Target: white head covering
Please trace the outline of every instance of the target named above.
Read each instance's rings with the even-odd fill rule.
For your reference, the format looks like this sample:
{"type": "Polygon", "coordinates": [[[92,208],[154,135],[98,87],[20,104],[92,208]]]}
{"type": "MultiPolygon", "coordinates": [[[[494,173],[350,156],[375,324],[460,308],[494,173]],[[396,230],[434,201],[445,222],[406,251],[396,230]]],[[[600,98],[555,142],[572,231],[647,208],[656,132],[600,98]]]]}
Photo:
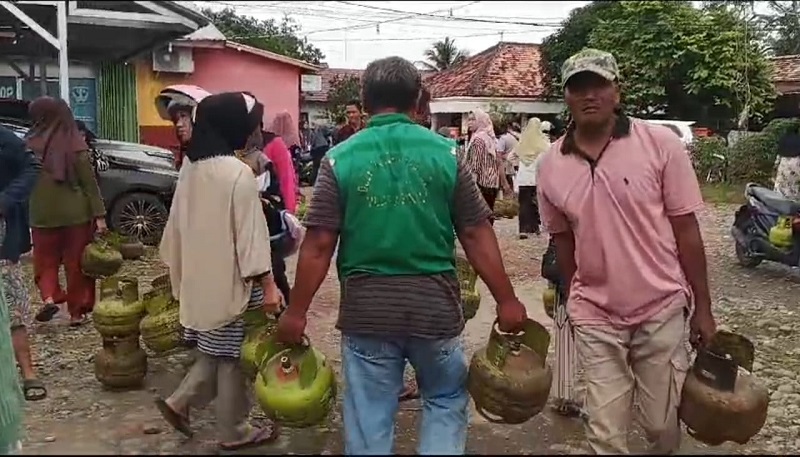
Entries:
{"type": "Polygon", "coordinates": [[[545,133],[544,123],[551,124],[546,121],[542,122],[537,118],[531,118],[528,122],[514,150],[521,163],[528,165],[534,162],[539,155],[545,152],[549,149],[550,145],[549,139],[545,133]]]}

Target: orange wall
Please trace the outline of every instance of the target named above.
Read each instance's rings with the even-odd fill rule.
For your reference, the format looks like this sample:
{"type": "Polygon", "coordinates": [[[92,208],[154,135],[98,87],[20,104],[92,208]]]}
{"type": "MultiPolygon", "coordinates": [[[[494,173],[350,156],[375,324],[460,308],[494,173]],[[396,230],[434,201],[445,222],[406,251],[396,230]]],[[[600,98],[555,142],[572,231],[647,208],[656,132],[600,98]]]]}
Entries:
{"type": "Polygon", "coordinates": [[[156,97],[163,88],[170,85],[179,84],[188,84],[191,75],[178,74],[172,73],[157,73],[152,71],[152,61],[149,57],[136,61],[136,68],[137,100],[138,122],[140,127],[151,126],[160,126],[164,127],[173,125],[170,122],[162,120],[158,114],[154,102],[156,97]]]}

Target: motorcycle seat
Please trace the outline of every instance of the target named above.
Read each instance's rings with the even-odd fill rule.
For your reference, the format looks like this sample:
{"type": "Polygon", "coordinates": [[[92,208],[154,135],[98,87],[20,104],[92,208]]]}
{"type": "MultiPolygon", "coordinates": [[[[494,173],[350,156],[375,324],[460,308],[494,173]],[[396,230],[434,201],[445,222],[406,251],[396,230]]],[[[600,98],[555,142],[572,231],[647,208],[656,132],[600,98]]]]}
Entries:
{"type": "Polygon", "coordinates": [[[746,196],[755,198],[766,206],[772,209],[781,215],[792,215],[800,213],[800,203],[794,201],[787,198],[777,191],[751,184],[747,186],[746,196]]]}

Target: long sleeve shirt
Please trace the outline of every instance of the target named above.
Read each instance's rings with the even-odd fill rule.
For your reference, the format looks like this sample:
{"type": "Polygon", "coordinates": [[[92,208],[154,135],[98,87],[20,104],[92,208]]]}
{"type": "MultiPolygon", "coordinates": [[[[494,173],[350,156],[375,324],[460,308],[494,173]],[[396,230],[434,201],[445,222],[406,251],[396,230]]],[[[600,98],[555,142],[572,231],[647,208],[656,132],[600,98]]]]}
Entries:
{"type": "Polygon", "coordinates": [[[488,149],[494,145],[487,145],[482,138],[475,138],[468,147],[466,155],[467,157],[467,166],[474,176],[477,184],[481,187],[485,188],[496,189],[500,187],[500,165],[501,163],[495,155],[488,149]]]}
{"type": "Polygon", "coordinates": [[[14,262],[18,261],[19,257],[30,250],[31,244],[28,217],[28,204],[29,198],[38,178],[41,168],[40,162],[25,146],[24,142],[10,131],[0,127],[0,216],[5,220],[6,228],[5,240],[0,241],[0,258],[14,262]]]}
{"type": "Polygon", "coordinates": [[[199,331],[208,331],[220,328],[237,319],[246,308],[252,292],[252,282],[245,280],[269,272],[271,268],[271,256],[268,227],[264,217],[256,183],[251,168],[233,156],[219,156],[195,162],[189,161],[183,164],[159,250],[161,258],[168,267],[174,296],[180,301],[180,322],[184,327],[199,331]],[[204,223],[212,219],[216,223],[204,223]]]}
{"type": "Polygon", "coordinates": [[[39,162],[33,154],[26,149],[24,143],[11,132],[4,129],[0,131],[0,214],[4,215],[9,213],[13,206],[19,204],[26,204],[36,182],[41,166],[39,162]]]}
{"type": "Polygon", "coordinates": [[[50,174],[43,170],[40,174],[30,197],[30,226],[38,228],[51,228],[71,226],[84,224],[96,218],[103,217],[106,213],[104,204],[89,155],[88,151],[81,151],[78,155],[74,165],[76,179],[74,183],[55,181],[50,174]]]}

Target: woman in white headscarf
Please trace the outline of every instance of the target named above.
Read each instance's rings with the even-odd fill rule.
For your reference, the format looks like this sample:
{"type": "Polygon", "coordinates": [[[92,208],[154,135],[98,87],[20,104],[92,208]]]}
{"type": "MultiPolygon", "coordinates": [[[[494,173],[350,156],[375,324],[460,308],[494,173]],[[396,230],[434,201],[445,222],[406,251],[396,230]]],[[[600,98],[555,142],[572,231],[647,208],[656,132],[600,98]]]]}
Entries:
{"type": "Polygon", "coordinates": [[[536,176],[540,159],[550,147],[550,143],[547,133],[553,126],[547,121],[542,122],[537,118],[532,118],[528,122],[516,146],[512,151],[508,158],[518,161],[519,165],[514,184],[517,193],[520,208],[519,213],[519,239],[526,239],[529,234],[540,234],[540,220],[536,195],[536,176]]]}

